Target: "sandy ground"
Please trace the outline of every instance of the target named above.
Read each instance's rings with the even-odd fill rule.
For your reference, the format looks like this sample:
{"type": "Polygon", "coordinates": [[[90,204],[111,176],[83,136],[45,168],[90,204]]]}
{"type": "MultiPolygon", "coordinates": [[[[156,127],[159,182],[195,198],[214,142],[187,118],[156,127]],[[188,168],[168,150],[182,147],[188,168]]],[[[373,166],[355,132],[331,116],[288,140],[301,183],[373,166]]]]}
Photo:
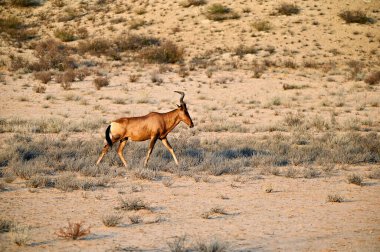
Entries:
{"type": "MultiPolygon", "coordinates": [[[[244,174],[240,176],[209,177],[207,182],[196,182],[192,179],[184,177],[173,177],[175,184],[166,188],[161,182],[135,180],[131,178],[117,179],[112,187],[102,190],[85,192],[79,191],[64,193],[54,189],[39,189],[35,192],[28,191],[21,181],[12,183],[11,190],[0,194],[2,215],[13,216],[15,220],[31,225],[32,238],[30,246],[22,248],[26,251],[44,250],[73,251],[100,251],[132,248],[137,250],[148,251],[168,250],[167,243],[177,236],[186,235],[189,244],[202,240],[209,241],[215,238],[230,245],[229,250],[248,251],[276,251],[280,250],[315,251],[377,251],[380,246],[380,215],[378,210],[380,185],[378,181],[365,183],[362,187],[347,183],[342,175],[313,179],[295,179],[271,176],[260,176],[252,174],[244,174]],[[140,198],[153,209],[127,212],[119,210],[124,217],[123,224],[117,227],[105,228],[101,221],[103,215],[118,212],[114,209],[118,204],[118,197],[129,198],[140,198]],[[60,239],[53,233],[60,227],[65,226],[67,220],[75,221],[86,220],[86,225],[91,225],[91,234],[82,241],[68,241],[60,239]],[[228,215],[217,215],[209,219],[201,218],[202,213],[216,207],[224,208],[228,215]],[[344,197],[345,202],[339,203],[326,202],[328,194],[338,194],[344,197]],[[127,216],[136,214],[142,216],[143,224],[130,224],[127,216]],[[131,185],[142,188],[141,192],[132,192],[131,185]],[[162,222],[148,224],[160,216],[162,222]],[[264,191],[270,186],[274,189],[270,194],[264,191]]],[[[20,248],[10,243],[7,234],[1,235],[3,249],[17,252],[20,248]]],[[[349,171],[362,172],[366,167],[355,167],[349,171]]],[[[167,173],[163,176],[173,176],[167,173]]]]}
{"type": "MultiPolygon", "coordinates": [[[[104,5],[91,1],[87,4],[67,0],[64,7],[57,7],[50,1],[37,8],[18,8],[0,5],[0,14],[13,15],[25,21],[27,26],[38,33],[35,39],[20,45],[10,43],[1,37],[0,44],[0,120],[24,119],[29,121],[53,118],[68,123],[98,122],[98,129],[79,132],[65,132],[50,134],[53,138],[84,139],[103,138],[105,128],[110,121],[120,117],[144,115],[152,111],[165,112],[175,109],[179,96],[172,91],[179,90],[186,92],[185,100],[195,125],[192,130],[181,124],[173,131],[172,136],[187,134],[212,143],[232,142],[237,138],[257,137],[261,142],[278,134],[293,134],[301,129],[287,125],[284,121],[289,114],[298,115],[310,126],[305,133],[315,136],[330,131],[334,134],[380,132],[380,96],[379,85],[368,85],[362,80],[370,73],[379,69],[380,22],[363,25],[346,23],[337,15],[343,10],[362,10],[376,20],[380,20],[380,1],[294,1],[301,9],[300,14],[291,16],[272,16],[278,1],[209,1],[206,6],[184,8],[179,1],[150,0],[146,1],[109,1],[104,5]],[[65,91],[54,79],[47,84],[45,93],[35,93],[34,86],[43,85],[24,69],[10,71],[11,54],[35,60],[30,45],[36,40],[54,37],[54,30],[62,27],[73,28],[84,27],[89,31],[89,40],[102,35],[111,38],[131,33],[154,36],[171,40],[185,49],[185,66],[190,68],[192,58],[207,56],[211,63],[205,68],[196,68],[185,77],[178,76],[180,65],[169,65],[168,70],[157,74],[164,82],[154,84],[150,77],[162,67],[123,60],[115,62],[105,56],[99,57],[84,55],[79,59],[98,63],[91,75],[80,81],[73,82],[71,90],[65,91]],[[217,22],[208,20],[204,14],[208,5],[220,2],[241,14],[240,19],[217,22]],[[260,53],[244,55],[241,59],[233,53],[239,44],[260,48],[260,53]],[[259,78],[254,78],[253,62],[263,63],[267,60],[274,62],[279,66],[269,66],[259,78]],[[350,70],[346,63],[351,60],[363,62],[363,67],[354,79],[349,80],[350,70]],[[93,81],[97,74],[107,75],[111,84],[99,90],[94,89],[93,81]],[[272,26],[269,32],[259,32],[252,26],[252,22],[269,20],[272,26]],[[78,11],[74,20],[58,21],[62,16],[71,12],[70,7],[78,11]],[[134,19],[142,19],[146,24],[135,30],[128,29],[134,19]],[[287,59],[297,64],[294,70],[283,66],[287,59]],[[130,74],[140,74],[136,82],[129,81],[130,74]],[[309,61],[319,66],[309,68],[304,65],[309,61]],[[284,90],[284,85],[295,85],[296,89],[284,90]],[[275,53],[270,54],[264,49],[275,47],[275,53]],[[214,126],[225,126],[227,130],[214,130],[214,126]],[[206,72],[211,69],[214,73],[208,77],[206,72]],[[334,67],[327,69],[332,61],[334,67]],[[323,123],[330,125],[326,130],[323,123]]],[[[334,173],[311,179],[264,175],[252,167],[248,173],[237,175],[207,176],[198,183],[192,178],[161,172],[162,177],[171,177],[175,183],[167,188],[161,180],[151,181],[135,179],[130,170],[125,177],[113,178],[110,186],[92,191],[63,192],[53,188],[35,189],[26,188],[24,180],[18,178],[11,183],[4,183],[6,190],[0,192],[0,216],[31,227],[29,244],[19,247],[14,244],[10,233],[0,233],[0,251],[169,251],[168,243],[177,237],[186,236],[185,246],[190,247],[200,241],[207,243],[215,239],[228,245],[227,251],[380,251],[380,181],[365,177],[370,170],[379,169],[379,164],[337,165],[334,173]],[[66,226],[68,221],[83,221],[91,227],[91,234],[82,240],[68,241],[58,238],[55,233],[62,227],[66,226]],[[151,210],[129,211],[116,210],[120,198],[140,198],[150,206],[151,210]],[[104,227],[101,217],[106,214],[122,214],[123,220],[118,227],[104,227]],[[360,186],[347,183],[347,174],[356,173],[364,176],[364,185],[360,186]],[[215,207],[223,208],[227,214],[205,219],[201,215],[215,207]],[[340,194],[345,200],[341,203],[327,202],[327,195],[340,194]],[[140,215],[144,223],[131,224],[128,216],[140,215]],[[270,194],[264,191],[271,186],[273,190],[270,194]],[[138,192],[133,192],[132,188],[143,188],[138,192]]],[[[7,149],[6,140],[19,132],[17,128],[10,132],[0,133],[0,151],[7,149]]],[[[42,135],[26,133],[35,140],[42,135]]],[[[79,40],[65,43],[76,46],[79,40]]]]}

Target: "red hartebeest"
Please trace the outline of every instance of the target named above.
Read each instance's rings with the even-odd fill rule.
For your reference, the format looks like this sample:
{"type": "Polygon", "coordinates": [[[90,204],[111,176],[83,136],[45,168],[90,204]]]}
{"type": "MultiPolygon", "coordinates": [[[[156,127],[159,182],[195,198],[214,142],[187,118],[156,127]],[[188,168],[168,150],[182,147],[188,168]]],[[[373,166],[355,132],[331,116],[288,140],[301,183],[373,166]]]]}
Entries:
{"type": "Polygon", "coordinates": [[[123,117],[112,122],[106,129],[105,136],[107,143],[104,147],[100,156],[96,164],[99,164],[102,159],[114,142],[120,141],[120,142],[117,152],[125,167],[127,167],[127,163],[123,155],[123,151],[128,139],[135,141],[144,141],[150,139],[150,142],[148,151],[144,166],[148,165],[147,164],[157,139],[160,139],[164,145],[169,151],[173,157],[176,164],[178,165],[178,161],[172,148],[167,139],[167,135],[182,121],[192,128],[194,125],[188,112],[186,104],[183,100],[185,95],[184,92],[174,91],[181,94],[180,104],[178,108],[166,113],[162,113],[152,112],[144,116],[138,117],[123,117]]]}

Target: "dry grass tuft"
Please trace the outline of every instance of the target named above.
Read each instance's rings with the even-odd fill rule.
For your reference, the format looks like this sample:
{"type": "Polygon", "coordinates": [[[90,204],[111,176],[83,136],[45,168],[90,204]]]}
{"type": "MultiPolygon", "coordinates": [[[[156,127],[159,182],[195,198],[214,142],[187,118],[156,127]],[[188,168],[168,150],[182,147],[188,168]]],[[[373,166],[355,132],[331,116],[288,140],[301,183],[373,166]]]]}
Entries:
{"type": "Polygon", "coordinates": [[[30,231],[30,227],[17,224],[16,224],[11,228],[10,235],[11,239],[16,245],[21,246],[26,246],[30,240],[31,238],[30,231]]]}
{"type": "Polygon", "coordinates": [[[54,31],[54,36],[64,42],[68,42],[76,40],[77,38],[73,29],[72,28],[68,28],[64,27],[65,28],[58,29],[54,31]]]}
{"type": "Polygon", "coordinates": [[[190,7],[191,6],[199,6],[204,5],[208,2],[205,0],[184,0],[184,1],[180,3],[180,5],[186,8],[190,7]]]}
{"type": "Polygon", "coordinates": [[[183,236],[176,237],[172,240],[174,241],[168,241],[167,243],[170,252],[186,252],[190,251],[185,245],[186,237],[185,235],[183,236]]]}
{"type": "Polygon", "coordinates": [[[340,203],[344,201],[344,198],[341,196],[337,194],[329,194],[327,197],[327,202],[333,202],[340,203]]]}
{"type": "Polygon", "coordinates": [[[380,179],[380,168],[375,169],[377,168],[374,169],[374,170],[369,173],[367,177],[371,179],[380,179]]]}
{"type": "Polygon", "coordinates": [[[238,14],[230,8],[228,7],[222,6],[224,5],[217,3],[215,3],[207,7],[206,12],[205,14],[208,19],[215,21],[221,21],[231,19],[236,19],[240,18],[240,15],[238,14]]]}
{"type": "Polygon", "coordinates": [[[42,72],[38,72],[34,73],[34,75],[35,79],[40,80],[42,83],[47,84],[50,80],[51,82],[52,76],[52,75],[50,71],[40,71],[42,72]]]}
{"type": "Polygon", "coordinates": [[[219,207],[214,207],[216,208],[211,208],[209,211],[205,212],[200,216],[205,219],[210,219],[216,216],[224,215],[228,215],[228,214],[224,209],[219,207]]]}
{"type": "Polygon", "coordinates": [[[368,85],[372,85],[379,84],[380,82],[380,71],[375,71],[370,74],[364,79],[365,83],[370,84],[368,85]]]}
{"type": "Polygon", "coordinates": [[[140,51],[139,56],[142,59],[147,61],[151,63],[173,63],[182,62],[183,60],[184,54],[184,50],[173,43],[173,42],[169,41],[165,41],[165,42],[159,45],[144,48],[140,51]]]}
{"type": "Polygon", "coordinates": [[[133,210],[137,211],[138,210],[147,209],[149,210],[150,208],[147,203],[143,202],[142,200],[137,198],[135,199],[124,199],[121,197],[120,196],[119,201],[120,205],[114,209],[121,210],[131,211],[133,210]]]}
{"type": "Polygon", "coordinates": [[[174,184],[174,180],[171,178],[166,178],[162,180],[162,184],[166,187],[170,187],[174,184]]]}
{"type": "Polygon", "coordinates": [[[371,24],[375,22],[375,20],[374,19],[367,16],[365,12],[357,10],[355,11],[346,10],[348,11],[341,11],[343,12],[339,13],[339,17],[340,17],[347,22],[345,23],[354,23],[365,24],[369,23],[371,24]]]}
{"type": "Polygon", "coordinates": [[[79,238],[81,238],[87,236],[89,233],[90,235],[90,227],[86,228],[84,228],[84,222],[82,221],[83,222],[74,223],[68,222],[68,226],[66,227],[60,228],[55,234],[59,237],[66,239],[69,239],[76,240],[79,238]]]}
{"type": "Polygon", "coordinates": [[[141,216],[137,215],[130,215],[129,217],[128,215],[129,221],[130,219],[131,224],[138,224],[143,222],[143,220],[141,216]]]}
{"type": "Polygon", "coordinates": [[[106,77],[98,77],[93,80],[93,83],[96,89],[99,90],[103,87],[108,86],[109,84],[109,79],[106,77]]]}
{"type": "Polygon", "coordinates": [[[0,218],[0,233],[10,232],[13,226],[14,226],[14,222],[13,221],[8,219],[0,218]]]}
{"type": "Polygon", "coordinates": [[[280,15],[287,15],[287,16],[299,14],[300,13],[300,9],[296,4],[286,3],[281,3],[277,8],[277,14],[280,15]]]}
{"type": "Polygon", "coordinates": [[[362,186],[362,182],[363,178],[360,175],[356,174],[350,174],[347,178],[347,182],[351,184],[356,184],[354,185],[362,186]]]}
{"type": "Polygon", "coordinates": [[[69,56],[73,52],[73,48],[65,45],[61,42],[51,39],[38,42],[34,45],[35,55],[37,57],[38,61],[29,66],[30,69],[34,71],[45,71],[51,69],[57,69],[61,71],[74,68],[76,64],[74,60],[69,56]]]}
{"type": "Polygon", "coordinates": [[[33,88],[33,91],[37,93],[45,93],[46,89],[46,86],[39,84],[37,86],[36,84],[33,88]]]}
{"type": "Polygon", "coordinates": [[[45,1],[41,0],[10,0],[10,3],[13,5],[23,7],[27,7],[38,6],[42,5],[45,1]]]}
{"type": "Polygon", "coordinates": [[[121,221],[123,217],[120,215],[115,215],[109,214],[111,215],[106,215],[102,217],[102,222],[105,226],[110,227],[114,227],[120,224],[121,221]]]}
{"type": "Polygon", "coordinates": [[[266,20],[259,20],[261,21],[257,21],[252,24],[253,27],[258,31],[263,31],[267,32],[271,30],[272,28],[272,26],[270,22],[266,20]]]}
{"type": "Polygon", "coordinates": [[[220,240],[214,239],[210,241],[212,242],[198,241],[197,244],[196,244],[194,249],[195,251],[204,252],[225,252],[229,251],[229,247],[227,243],[219,241],[220,240]]]}

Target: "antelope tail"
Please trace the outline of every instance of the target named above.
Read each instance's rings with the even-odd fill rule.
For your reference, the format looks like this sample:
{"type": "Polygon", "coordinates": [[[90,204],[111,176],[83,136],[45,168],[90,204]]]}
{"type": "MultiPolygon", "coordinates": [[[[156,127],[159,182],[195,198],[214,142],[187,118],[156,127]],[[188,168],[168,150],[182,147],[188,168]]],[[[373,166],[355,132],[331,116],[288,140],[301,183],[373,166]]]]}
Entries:
{"type": "Polygon", "coordinates": [[[109,125],[106,130],[105,133],[105,137],[107,142],[110,147],[112,147],[113,144],[111,139],[110,137],[110,133],[111,125],[109,125]]]}

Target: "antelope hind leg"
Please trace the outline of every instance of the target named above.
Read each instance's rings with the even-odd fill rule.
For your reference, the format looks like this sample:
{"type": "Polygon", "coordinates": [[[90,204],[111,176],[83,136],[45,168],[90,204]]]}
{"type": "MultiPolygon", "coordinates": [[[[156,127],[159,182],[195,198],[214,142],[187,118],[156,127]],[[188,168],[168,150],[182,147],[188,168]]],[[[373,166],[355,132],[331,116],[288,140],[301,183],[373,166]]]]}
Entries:
{"type": "Polygon", "coordinates": [[[127,163],[123,155],[123,150],[127,142],[127,139],[123,139],[122,141],[121,139],[117,152],[118,154],[125,167],[127,167],[127,163]]]}
{"type": "Polygon", "coordinates": [[[99,158],[98,159],[96,163],[96,165],[98,165],[104,156],[108,151],[110,146],[107,144],[103,147],[103,148],[99,158]]]}

